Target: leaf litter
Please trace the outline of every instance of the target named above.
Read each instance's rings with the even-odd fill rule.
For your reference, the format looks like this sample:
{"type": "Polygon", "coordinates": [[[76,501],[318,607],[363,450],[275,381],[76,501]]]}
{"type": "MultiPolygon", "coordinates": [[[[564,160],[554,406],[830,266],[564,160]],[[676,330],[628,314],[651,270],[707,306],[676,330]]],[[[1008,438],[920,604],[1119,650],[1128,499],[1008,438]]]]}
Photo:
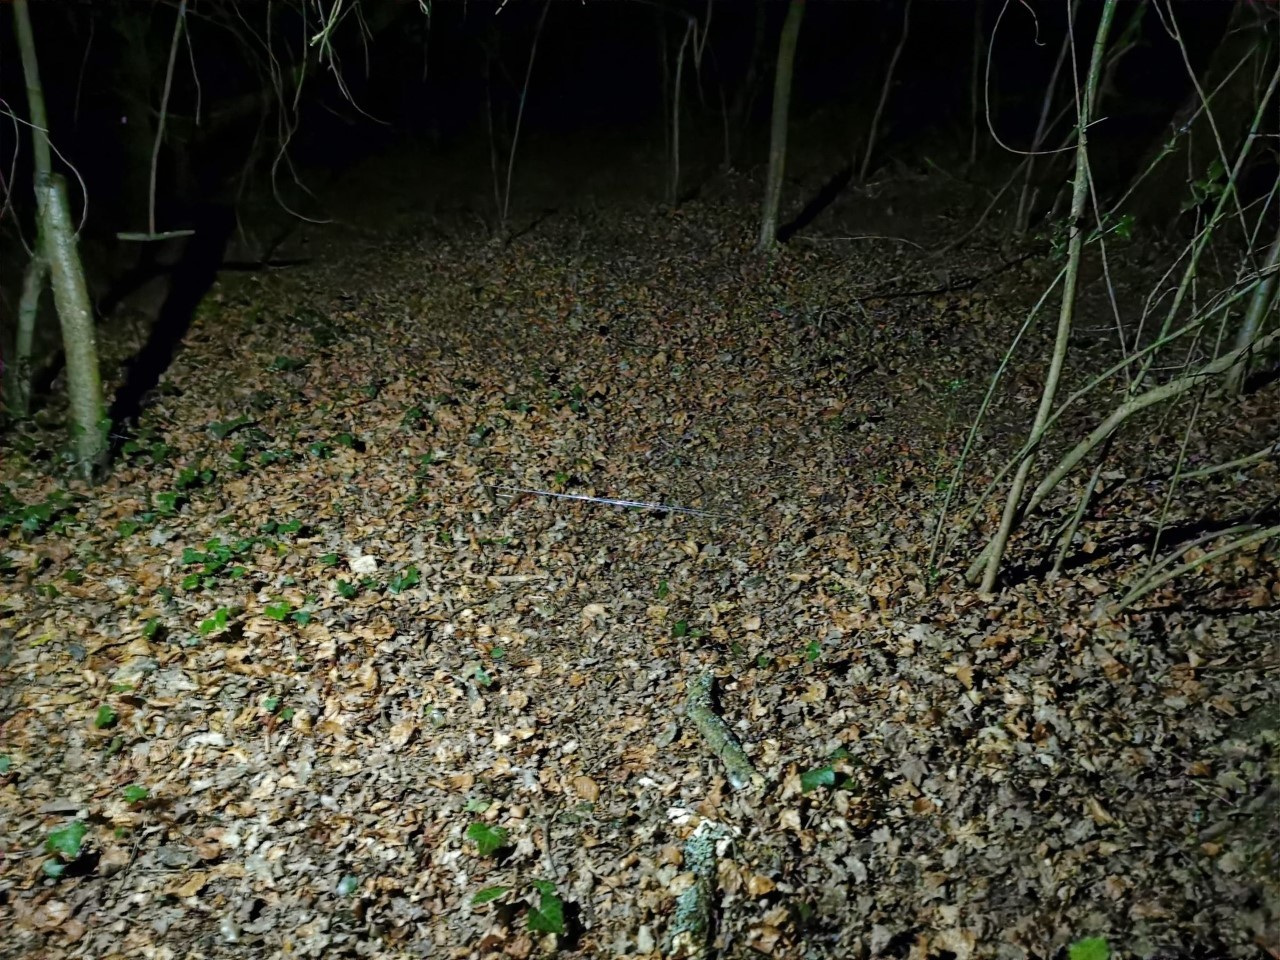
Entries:
{"type": "MultiPolygon", "coordinates": [[[[665,955],[1047,957],[1098,936],[1129,957],[1179,950],[1278,955],[1275,552],[1243,553],[1167,586],[1122,619],[1094,615],[1141,544],[1124,536],[1159,513],[1159,484],[1113,483],[1082,531],[1086,557],[1055,580],[1023,576],[995,597],[969,591],[954,574],[976,542],[964,535],[936,578],[926,562],[946,483],[993,361],[1049,268],[1032,260],[995,287],[907,296],[925,273],[907,251],[797,244],[772,260],[753,256],[744,209],[720,198],[667,215],[556,218],[505,246],[463,232],[366,240],[288,272],[223,286],[205,306],[112,477],[94,491],[66,487],[29,448],[8,450],[2,654],[7,677],[0,745],[0,954],[53,957],[665,955]],[[698,728],[712,712],[757,779],[726,769],[698,728]],[[679,904],[701,918],[694,935],[673,930],[679,904]],[[716,853],[689,845],[709,830],[716,853]]],[[[1266,396],[1203,414],[1190,450],[1198,463],[1237,456],[1280,419],[1266,396]]],[[[1017,366],[971,466],[976,491],[1016,447],[1039,368],[1017,366]]],[[[1178,502],[1179,522],[1234,514],[1275,496],[1275,465],[1262,465],[1249,483],[1217,475],[1178,502]]],[[[1112,478],[1160,475],[1149,448],[1116,449],[1112,478]]],[[[977,275],[989,251],[950,265],[977,275]]]]}

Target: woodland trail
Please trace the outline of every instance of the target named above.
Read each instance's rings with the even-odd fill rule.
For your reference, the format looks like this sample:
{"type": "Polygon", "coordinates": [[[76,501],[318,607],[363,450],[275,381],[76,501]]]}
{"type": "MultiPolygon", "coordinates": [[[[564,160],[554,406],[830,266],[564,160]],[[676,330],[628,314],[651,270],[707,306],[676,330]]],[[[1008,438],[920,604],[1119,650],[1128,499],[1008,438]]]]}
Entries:
{"type": "MultiPolygon", "coordinates": [[[[1253,958],[1276,921],[1275,830],[1264,809],[1275,767],[1273,560],[1262,556],[1229,571],[1194,602],[1120,620],[1094,619],[1110,553],[1086,556],[1052,584],[1021,577],[998,596],[977,595],[954,578],[967,538],[937,579],[924,566],[960,438],[1039,267],[1011,273],[1004,288],[863,301],[847,279],[902,276],[908,253],[799,247],[771,261],[750,255],[743,210],[706,204],[675,215],[555,219],[509,244],[426,226],[228,287],[206,302],[116,474],[89,499],[22,457],[5,457],[5,484],[47,510],[9,540],[3,632],[10,647],[0,779],[4,955],[329,956],[529,956],[555,941],[568,957],[659,952],[679,892],[695,882],[682,847],[699,821],[715,821],[736,838],[720,860],[715,908],[721,956],[1050,957],[1078,938],[1103,934],[1130,956],[1177,950],[1253,958]],[[737,792],[684,713],[688,687],[707,669],[718,676],[719,709],[768,783],[737,792]],[[633,510],[506,489],[661,503],[704,512],[633,510]],[[86,827],[73,855],[47,838],[77,822],[86,827]],[[60,880],[41,872],[60,855],[69,865],[60,880]]],[[[1014,431],[1036,379],[1020,370],[992,420],[1014,431]]],[[[1206,444],[1246,443],[1244,420],[1225,408],[1205,416],[1206,444]]],[[[974,462],[979,487],[1017,436],[995,427],[974,462]]],[[[1110,522],[1147,516],[1141,491],[1111,508],[1110,522]]],[[[1275,472],[1248,496],[1274,495],[1275,472]]]]}

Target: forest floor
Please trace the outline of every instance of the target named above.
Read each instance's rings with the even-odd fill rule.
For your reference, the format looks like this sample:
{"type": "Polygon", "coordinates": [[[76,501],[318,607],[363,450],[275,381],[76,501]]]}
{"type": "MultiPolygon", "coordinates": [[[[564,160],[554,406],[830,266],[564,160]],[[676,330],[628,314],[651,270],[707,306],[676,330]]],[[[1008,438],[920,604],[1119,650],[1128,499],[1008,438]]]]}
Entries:
{"type": "MultiPolygon", "coordinates": [[[[690,837],[713,826],[711,910],[717,956],[965,958],[1085,956],[1153,957],[1280,957],[1276,554],[1274,545],[1205,565],[1116,617],[1106,607],[1144,567],[1159,518],[1171,529],[1159,555],[1213,527],[1273,507],[1280,478],[1274,462],[1186,482],[1166,504],[1177,456],[1202,467],[1258,450],[1280,434],[1275,386],[1238,401],[1202,396],[1184,445],[1184,409],[1111,449],[1100,494],[1059,577],[1044,576],[1084,478],[1070,482],[1013,546],[1002,589],[981,595],[959,579],[1001,506],[988,500],[967,532],[960,519],[1023,437],[1039,391],[1051,320],[1025,340],[977,440],[933,571],[930,548],[963,440],[1001,355],[1058,266],[1046,254],[1021,260],[989,235],[940,260],[888,236],[841,242],[823,220],[771,258],[751,252],[757,183],[731,178],[678,210],[556,211],[503,244],[465,216],[407,216],[373,230],[315,230],[303,266],[228,280],[208,299],[110,479],[93,489],[70,483],[49,453],[53,430],[4,437],[0,747],[0,955],[54,957],[665,956],[681,893],[711,888],[690,837]],[[717,677],[716,705],[761,777],[739,790],[689,715],[689,693],[706,670],[717,677]],[[661,504],[626,508],[556,494],[661,504]]],[[[1100,282],[1086,285],[1070,386],[1118,355],[1100,282]]],[[[1152,250],[1119,251],[1120,302],[1140,291],[1152,250]]],[[[1097,421],[1113,393],[1066,417],[1051,454],[1097,421]]],[[[929,245],[960,229],[927,203],[914,243],[929,245]]]]}

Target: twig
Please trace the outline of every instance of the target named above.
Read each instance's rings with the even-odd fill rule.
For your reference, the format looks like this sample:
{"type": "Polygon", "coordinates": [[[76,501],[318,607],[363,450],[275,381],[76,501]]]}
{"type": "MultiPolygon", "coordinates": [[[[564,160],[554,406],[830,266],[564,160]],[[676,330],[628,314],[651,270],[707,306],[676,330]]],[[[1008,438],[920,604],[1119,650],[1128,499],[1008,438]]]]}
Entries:
{"type": "Polygon", "coordinates": [[[1182,475],[1185,480],[1201,478],[1223,471],[1251,466],[1280,456],[1280,440],[1268,447],[1247,456],[1235,460],[1187,472],[1182,475]]]}
{"type": "Polygon", "coordinates": [[[1122,611],[1169,581],[1227,554],[1244,548],[1257,542],[1280,536],[1280,524],[1260,530],[1230,542],[1193,560],[1183,564],[1157,577],[1141,580],[1130,590],[1113,611],[1113,615],[1122,611]]]}

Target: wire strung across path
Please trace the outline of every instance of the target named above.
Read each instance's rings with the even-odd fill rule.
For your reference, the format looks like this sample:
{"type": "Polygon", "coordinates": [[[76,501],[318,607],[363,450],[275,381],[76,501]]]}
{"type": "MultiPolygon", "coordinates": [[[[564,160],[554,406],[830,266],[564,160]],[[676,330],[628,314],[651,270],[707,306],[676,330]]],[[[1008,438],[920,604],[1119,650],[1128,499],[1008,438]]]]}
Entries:
{"type": "Polygon", "coordinates": [[[527,494],[561,499],[576,500],[622,507],[655,511],[677,513],[709,518],[723,518],[723,515],[689,507],[670,505],[654,502],[607,498],[578,494],[560,493],[527,488],[509,487],[495,487],[495,493],[500,492],[506,496],[514,497],[520,494],[527,494]]]}

